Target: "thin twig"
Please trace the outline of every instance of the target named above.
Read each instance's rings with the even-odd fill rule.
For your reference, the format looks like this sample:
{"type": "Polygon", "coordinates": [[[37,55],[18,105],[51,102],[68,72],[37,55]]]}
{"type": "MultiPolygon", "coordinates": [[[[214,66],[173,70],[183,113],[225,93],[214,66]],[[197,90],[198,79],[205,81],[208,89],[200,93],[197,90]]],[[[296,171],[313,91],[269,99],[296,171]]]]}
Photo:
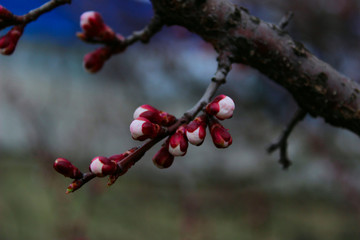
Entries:
{"type": "Polygon", "coordinates": [[[294,15],[292,11],[290,11],[285,15],[284,15],[278,24],[278,27],[282,30],[284,30],[292,19],[294,15]]]}
{"type": "MultiPolygon", "coordinates": [[[[118,37],[108,40],[101,40],[94,38],[81,38],[80,36],[80,39],[87,43],[96,44],[102,44],[110,46],[114,48],[115,49],[123,49],[139,41],[143,43],[148,43],[153,35],[160,31],[163,26],[163,24],[160,18],[156,15],[150,20],[150,23],[145,27],[141,30],[133,32],[132,34],[128,36],[124,39],[122,39],[118,37]]],[[[82,33],[78,33],[79,36],[82,33]]]]}
{"type": "Polygon", "coordinates": [[[127,37],[125,41],[126,45],[130,45],[140,40],[141,42],[145,43],[149,42],[149,41],[153,35],[160,31],[163,26],[163,23],[161,19],[158,15],[155,15],[151,20],[149,24],[143,29],[139,31],[133,32],[133,34],[127,37]]]}
{"type": "Polygon", "coordinates": [[[39,7],[30,11],[26,14],[21,16],[14,15],[13,14],[11,19],[8,19],[5,21],[0,22],[0,30],[13,25],[25,24],[25,25],[29,23],[30,22],[34,21],[43,14],[48,12],[62,5],[67,4],[71,4],[71,0],[52,0],[48,2],[47,2],[39,7]]]}
{"type": "Polygon", "coordinates": [[[206,105],[214,95],[217,90],[222,84],[226,83],[226,77],[229,72],[231,69],[231,62],[228,54],[226,53],[222,53],[218,58],[218,67],[216,72],[213,78],[212,77],[212,81],[208,86],[206,90],[200,100],[189,110],[184,114],[184,117],[186,117],[190,119],[193,119],[203,107],[207,106],[206,105]]]}
{"type": "Polygon", "coordinates": [[[290,122],[288,124],[284,129],[279,139],[276,143],[271,144],[267,149],[268,153],[271,153],[278,149],[280,150],[280,157],[279,162],[283,167],[283,169],[287,169],[291,165],[291,161],[289,159],[287,155],[287,141],[289,136],[293,130],[296,125],[301,121],[303,120],[307,113],[307,112],[301,109],[299,109],[294,115],[290,122]]]}

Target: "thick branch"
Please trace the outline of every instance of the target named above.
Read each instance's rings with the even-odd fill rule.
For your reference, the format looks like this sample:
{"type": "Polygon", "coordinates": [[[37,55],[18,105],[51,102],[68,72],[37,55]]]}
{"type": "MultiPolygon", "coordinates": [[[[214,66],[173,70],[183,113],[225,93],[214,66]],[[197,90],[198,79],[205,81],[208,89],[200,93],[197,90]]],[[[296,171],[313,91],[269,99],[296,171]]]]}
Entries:
{"type": "Polygon", "coordinates": [[[296,42],[284,31],[277,26],[263,21],[254,16],[250,15],[246,9],[236,6],[228,0],[189,0],[185,1],[171,0],[151,0],[156,14],[161,17],[163,23],[167,25],[180,25],[197,34],[213,45],[218,52],[230,52],[232,63],[242,63],[252,66],[288,90],[303,110],[314,116],[319,116],[324,118],[326,122],[338,127],[342,127],[352,131],[360,136],[360,85],[338,72],[330,66],[313,55],[300,43],[296,42]]]}

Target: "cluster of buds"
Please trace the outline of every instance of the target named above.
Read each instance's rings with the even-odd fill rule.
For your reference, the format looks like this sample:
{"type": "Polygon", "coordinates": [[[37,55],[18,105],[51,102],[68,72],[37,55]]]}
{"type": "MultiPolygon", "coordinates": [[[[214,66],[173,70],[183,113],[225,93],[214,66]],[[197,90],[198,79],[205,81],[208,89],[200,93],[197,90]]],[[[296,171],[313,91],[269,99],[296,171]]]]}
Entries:
{"type": "MultiPolygon", "coordinates": [[[[170,134],[161,148],[154,156],[152,160],[157,167],[162,169],[170,167],[173,163],[175,157],[185,155],[187,151],[189,143],[199,147],[202,144],[206,136],[206,129],[208,125],[210,134],[216,147],[221,148],[226,148],[232,144],[232,138],[228,131],[215,118],[222,120],[227,119],[232,117],[235,106],[232,99],[224,95],[221,95],[217,97],[205,107],[205,114],[201,115],[197,117],[187,124],[179,125],[184,121],[176,119],[173,115],[157,109],[149,105],[143,105],[137,108],[133,115],[134,119],[130,125],[130,131],[133,139],[142,141],[148,139],[155,139],[155,143],[170,133],[170,134]]],[[[92,159],[89,168],[90,172],[83,173],[69,161],[63,158],[56,159],[53,166],[55,170],[61,174],[74,180],[68,187],[66,192],[69,193],[75,191],[92,178],[109,176],[108,185],[112,185],[119,177],[124,174],[141,158],[148,148],[139,147],[135,147],[121,154],[114,155],[109,157],[102,156],[98,156],[92,159]]]]}
{"type": "MultiPolygon", "coordinates": [[[[0,38],[0,53],[4,55],[11,55],[14,51],[21,36],[22,36],[25,25],[21,24],[22,25],[16,25],[9,30],[5,35],[0,38]]],[[[0,4],[0,25],[9,21],[12,21],[15,16],[8,10],[2,6],[0,4]]]]}
{"type": "Polygon", "coordinates": [[[77,33],[77,36],[84,41],[87,42],[103,43],[105,46],[98,49],[85,55],[83,62],[86,70],[92,73],[98,72],[102,67],[104,65],[105,61],[109,59],[113,53],[119,53],[125,50],[126,46],[125,44],[118,44],[120,43],[124,43],[125,39],[122,35],[115,33],[109,26],[105,24],[102,17],[98,12],[92,11],[87,11],[82,14],[80,18],[80,26],[83,32],[77,33]]]}
{"type": "Polygon", "coordinates": [[[117,179],[120,176],[126,173],[131,166],[143,156],[140,154],[134,154],[131,159],[125,159],[134,153],[139,147],[135,147],[121,154],[114,155],[109,157],[102,156],[98,156],[92,159],[89,166],[89,173],[83,173],[69,161],[64,158],[60,158],[56,159],[53,165],[54,169],[59,173],[66,177],[74,179],[74,181],[69,185],[67,189],[67,193],[73,192],[81,187],[84,183],[84,179],[96,177],[102,177],[109,176],[108,186],[112,185],[117,179]]]}
{"type": "Polygon", "coordinates": [[[166,112],[157,109],[149,105],[142,105],[136,109],[133,115],[134,119],[130,125],[130,131],[132,136],[134,140],[138,140],[142,141],[148,139],[153,139],[157,137],[161,133],[162,127],[166,127],[173,124],[178,120],[174,116],[166,112]]]}
{"type": "MultiPolygon", "coordinates": [[[[233,114],[235,108],[235,104],[233,100],[229,97],[225,95],[219,95],[210,103],[206,106],[205,111],[210,116],[215,116],[219,120],[223,120],[231,118],[233,114]]],[[[214,145],[218,148],[226,148],[232,144],[232,138],[227,129],[222,126],[217,120],[211,117],[209,119],[209,127],[211,135],[214,145]]]]}
{"type": "MultiPolygon", "coordinates": [[[[155,155],[152,160],[155,165],[160,168],[167,168],[171,166],[174,160],[174,157],[186,155],[189,143],[196,146],[200,146],[203,142],[206,136],[206,129],[209,124],[209,129],[214,145],[218,148],[226,148],[232,144],[232,138],[227,129],[226,129],[215,119],[224,120],[232,117],[235,106],[234,102],[230,97],[223,95],[219,95],[205,107],[205,114],[199,116],[189,123],[179,126],[174,133],[170,135],[161,148],[155,155]]],[[[168,113],[160,111],[149,105],[142,105],[135,110],[134,115],[134,120],[130,126],[130,131],[133,139],[137,140],[154,139],[161,131],[161,126],[165,127],[170,126],[176,122],[176,118],[168,113]]]]}

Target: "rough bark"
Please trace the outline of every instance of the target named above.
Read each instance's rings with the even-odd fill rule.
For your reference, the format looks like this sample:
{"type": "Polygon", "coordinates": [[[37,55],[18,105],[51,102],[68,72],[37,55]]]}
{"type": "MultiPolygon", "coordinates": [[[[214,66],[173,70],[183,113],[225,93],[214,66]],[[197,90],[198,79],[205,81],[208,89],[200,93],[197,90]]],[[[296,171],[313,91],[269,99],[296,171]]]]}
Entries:
{"type": "Polygon", "coordinates": [[[360,136],[360,85],[346,77],[324,62],[320,60],[308,51],[302,44],[295,41],[283,30],[276,25],[265,22],[254,16],[250,15],[246,9],[235,5],[227,0],[151,0],[155,13],[165,25],[177,25],[182,26],[195,33],[211,44],[219,54],[228,56],[232,63],[243,63],[257,69],[274,81],[287,89],[292,95],[302,109],[314,116],[319,116],[324,118],[326,122],[338,127],[344,127],[360,136]]]}

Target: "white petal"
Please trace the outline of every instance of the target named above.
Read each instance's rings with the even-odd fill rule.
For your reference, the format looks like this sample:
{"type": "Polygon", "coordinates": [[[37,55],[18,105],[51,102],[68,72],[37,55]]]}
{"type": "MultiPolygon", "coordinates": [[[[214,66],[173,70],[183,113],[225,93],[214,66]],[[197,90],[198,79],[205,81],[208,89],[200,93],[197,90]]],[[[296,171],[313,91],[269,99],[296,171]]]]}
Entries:
{"type": "Polygon", "coordinates": [[[174,156],[181,156],[185,155],[186,152],[182,152],[180,148],[180,144],[178,145],[174,148],[172,148],[172,147],[169,143],[169,153],[173,155],[174,156]]]}
{"type": "Polygon", "coordinates": [[[135,120],[133,121],[132,122],[130,126],[130,131],[133,138],[136,139],[139,137],[144,135],[143,131],[142,130],[142,125],[146,122],[142,120],[135,120]]]}
{"type": "Polygon", "coordinates": [[[83,27],[85,25],[89,24],[89,19],[94,17],[96,16],[96,12],[94,11],[88,11],[86,12],[85,12],[81,15],[80,20],[80,26],[83,27]]]}
{"type": "Polygon", "coordinates": [[[134,119],[138,118],[142,113],[148,111],[148,110],[140,106],[140,107],[137,108],[134,113],[133,116],[134,119]]]}
{"type": "Polygon", "coordinates": [[[199,136],[200,127],[199,127],[194,131],[192,132],[186,131],[186,135],[189,142],[194,145],[198,145],[203,142],[204,139],[201,139],[199,136]]]}
{"type": "Polygon", "coordinates": [[[98,175],[99,173],[101,176],[102,172],[102,168],[104,164],[98,159],[100,158],[97,158],[91,162],[90,167],[91,172],[98,175]]]}
{"type": "Polygon", "coordinates": [[[216,115],[216,117],[218,117],[221,119],[225,119],[230,118],[233,114],[233,112],[235,108],[235,104],[233,100],[229,97],[227,96],[218,102],[219,106],[219,111],[216,115]]]}

